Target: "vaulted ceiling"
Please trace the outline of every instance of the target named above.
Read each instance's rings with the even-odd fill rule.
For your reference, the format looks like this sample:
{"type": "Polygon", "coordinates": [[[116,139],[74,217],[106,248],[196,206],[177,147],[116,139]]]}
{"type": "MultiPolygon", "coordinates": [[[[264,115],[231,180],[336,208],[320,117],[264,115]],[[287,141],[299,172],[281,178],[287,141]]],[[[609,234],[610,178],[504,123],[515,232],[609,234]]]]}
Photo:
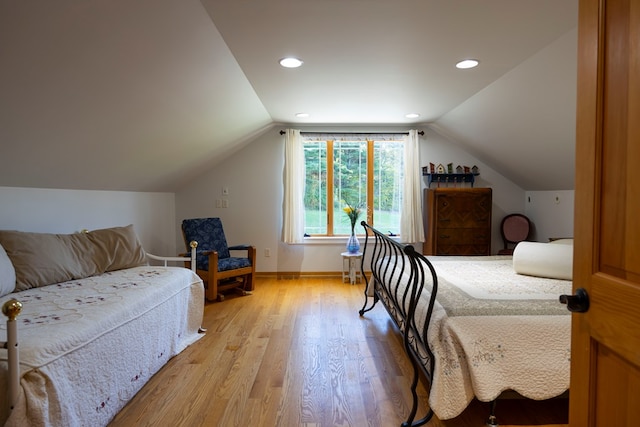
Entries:
{"type": "Polygon", "coordinates": [[[572,189],[574,173],[577,0],[180,0],[38,0],[26,1],[0,0],[0,186],[146,191],[173,191],[276,125],[384,125],[432,128],[527,190],[572,189]],[[282,69],[277,60],[289,54],[304,60],[302,68],[282,69]],[[481,64],[472,70],[457,70],[454,63],[465,58],[476,58],[481,64]],[[419,118],[407,119],[405,113],[420,113],[419,118]],[[307,118],[296,118],[299,112],[309,113],[307,118]]]}

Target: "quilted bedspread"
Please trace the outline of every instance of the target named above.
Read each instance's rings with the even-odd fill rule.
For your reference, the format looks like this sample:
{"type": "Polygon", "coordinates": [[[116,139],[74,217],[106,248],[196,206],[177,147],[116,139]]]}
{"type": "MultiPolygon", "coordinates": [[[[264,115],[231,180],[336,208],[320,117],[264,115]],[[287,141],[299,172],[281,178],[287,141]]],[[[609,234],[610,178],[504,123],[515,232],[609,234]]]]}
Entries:
{"type": "MultiPolygon", "coordinates": [[[[201,280],[190,270],[184,268],[145,266],[110,272],[96,276],[28,290],[8,295],[0,299],[0,305],[10,298],[17,298],[23,305],[23,310],[18,319],[18,337],[20,348],[21,390],[18,405],[8,416],[6,392],[0,399],[0,423],[9,426],[32,425],[97,426],[106,425],[113,417],[148,380],[156,372],[171,358],[202,336],[198,333],[203,314],[204,289],[201,280]]],[[[0,381],[5,382],[7,366],[6,351],[0,349],[0,381]]],[[[6,340],[6,325],[4,321],[0,325],[0,341],[6,340]]]]}
{"type": "MultiPolygon", "coordinates": [[[[476,396],[481,401],[491,401],[507,390],[513,390],[528,398],[540,400],[555,397],[568,390],[570,365],[570,314],[558,300],[560,294],[571,294],[571,281],[550,279],[519,275],[513,271],[511,257],[492,256],[488,257],[428,257],[437,272],[439,285],[436,304],[428,332],[428,344],[435,356],[435,368],[428,402],[436,415],[442,420],[457,417],[476,396]]],[[[416,320],[420,329],[425,317],[428,295],[423,294],[416,312],[416,320]]]]}

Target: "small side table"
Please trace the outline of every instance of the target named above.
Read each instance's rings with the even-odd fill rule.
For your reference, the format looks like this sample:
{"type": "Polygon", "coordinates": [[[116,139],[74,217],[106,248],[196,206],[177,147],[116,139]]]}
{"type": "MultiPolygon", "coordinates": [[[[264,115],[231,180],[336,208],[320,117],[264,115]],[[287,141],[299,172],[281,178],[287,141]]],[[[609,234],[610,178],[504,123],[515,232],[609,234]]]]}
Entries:
{"type": "Polygon", "coordinates": [[[361,279],[361,272],[359,268],[362,261],[362,252],[351,253],[349,252],[342,252],[343,264],[342,278],[343,282],[348,278],[351,285],[355,284],[356,282],[360,283],[361,279]],[[349,266],[345,268],[345,263],[349,266]]]}

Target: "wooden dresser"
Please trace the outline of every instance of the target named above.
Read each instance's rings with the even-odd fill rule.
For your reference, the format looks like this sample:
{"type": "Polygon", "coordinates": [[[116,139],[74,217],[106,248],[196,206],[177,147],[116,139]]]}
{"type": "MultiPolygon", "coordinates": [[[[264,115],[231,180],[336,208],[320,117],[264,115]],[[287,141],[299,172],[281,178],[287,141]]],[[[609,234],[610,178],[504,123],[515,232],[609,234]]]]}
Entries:
{"type": "Polygon", "coordinates": [[[423,250],[425,255],[490,255],[491,239],[492,188],[436,188],[434,189],[425,189],[425,202],[424,215],[426,238],[423,250]]]}

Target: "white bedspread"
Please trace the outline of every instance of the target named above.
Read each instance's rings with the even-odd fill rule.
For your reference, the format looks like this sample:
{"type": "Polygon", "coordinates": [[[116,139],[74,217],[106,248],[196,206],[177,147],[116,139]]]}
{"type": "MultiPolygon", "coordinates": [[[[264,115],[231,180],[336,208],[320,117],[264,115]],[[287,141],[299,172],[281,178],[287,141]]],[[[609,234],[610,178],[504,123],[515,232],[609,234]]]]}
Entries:
{"type": "MultiPolygon", "coordinates": [[[[7,426],[35,425],[50,426],[104,426],[167,361],[202,336],[198,331],[202,321],[204,294],[202,282],[191,270],[174,267],[152,267],[132,268],[7,295],[0,300],[0,305],[10,298],[17,298],[23,305],[23,311],[18,320],[22,388],[18,404],[8,419],[6,395],[0,397],[0,423],[6,421],[7,426]]],[[[0,380],[6,383],[6,350],[0,350],[0,380]]],[[[0,341],[6,339],[6,323],[0,324],[0,341]]]]}
{"type": "MultiPolygon", "coordinates": [[[[511,257],[429,257],[438,275],[439,286],[436,305],[428,335],[429,348],[435,353],[435,370],[428,403],[441,420],[453,418],[462,412],[475,396],[482,401],[491,401],[507,390],[514,390],[526,397],[539,400],[558,396],[568,389],[570,364],[570,314],[558,300],[559,294],[571,294],[571,281],[538,278],[520,275],[513,271],[511,257]]],[[[416,314],[416,320],[425,319],[427,295],[423,295],[416,314]]]]}

